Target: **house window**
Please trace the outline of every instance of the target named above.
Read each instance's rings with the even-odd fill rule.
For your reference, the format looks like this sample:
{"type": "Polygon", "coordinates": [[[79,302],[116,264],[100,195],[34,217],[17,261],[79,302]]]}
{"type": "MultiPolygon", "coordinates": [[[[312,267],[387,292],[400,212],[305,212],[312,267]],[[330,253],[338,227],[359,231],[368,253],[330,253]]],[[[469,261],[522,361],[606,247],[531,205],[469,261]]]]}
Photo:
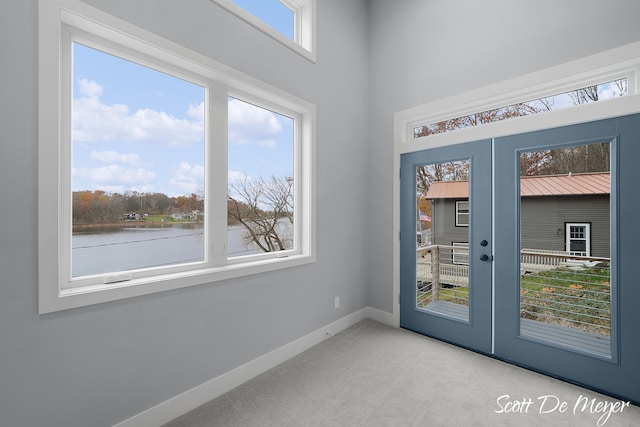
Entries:
{"type": "Polygon", "coordinates": [[[469,201],[456,201],[456,208],[455,217],[456,215],[455,222],[456,226],[465,227],[469,227],[469,201]]]}
{"type": "Polygon", "coordinates": [[[315,62],[315,16],[316,0],[263,0],[259,1],[243,0],[209,0],[224,8],[269,36],[307,58],[315,62]]]}
{"type": "Polygon", "coordinates": [[[260,82],[247,82],[244,76],[206,58],[72,0],[61,2],[41,1],[39,152],[39,269],[40,309],[43,313],[294,266],[314,261],[313,187],[312,183],[314,106],[260,82]],[[240,201],[240,220],[248,226],[239,233],[232,233],[230,200],[240,201]]]}
{"type": "Polygon", "coordinates": [[[591,238],[590,227],[590,223],[567,223],[565,237],[566,235],[566,249],[571,255],[584,256],[590,256],[591,238]]]}

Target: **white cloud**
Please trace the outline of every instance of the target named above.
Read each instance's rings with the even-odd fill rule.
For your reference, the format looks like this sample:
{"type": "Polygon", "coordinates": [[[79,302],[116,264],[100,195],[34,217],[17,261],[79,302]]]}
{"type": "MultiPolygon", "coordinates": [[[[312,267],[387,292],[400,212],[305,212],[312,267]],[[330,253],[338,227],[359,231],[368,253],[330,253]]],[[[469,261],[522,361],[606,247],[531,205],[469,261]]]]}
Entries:
{"type": "Polygon", "coordinates": [[[243,173],[238,171],[230,170],[228,172],[228,184],[232,185],[235,184],[239,183],[246,180],[246,181],[250,181],[251,177],[246,175],[243,173]]]}
{"type": "Polygon", "coordinates": [[[164,146],[174,146],[203,141],[204,135],[203,112],[198,112],[199,107],[203,110],[202,106],[189,106],[187,113],[190,119],[174,117],[164,112],[147,108],[131,112],[128,106],[123,104],[105,104],[100,100],[103,90],[99,84],[82,78],[79,83],[81,97],[73,99],[73,140],[77,142],[132,141],[164,146]]]}
{"type": "Polygon", "coordinates": [[[79,168],[73,170],[73,177],[82,178],[92,183],[94,188],[104,189],[107,187],[116,187],[123,186],[128,189],[144,187],[149,188],[150,184],[153,183],[156,177],[155,173],[142,168],[132,168],[128,169],[121,165],[113,164],[96,168],[79,168]]]}
{"type": "Polygon", "coordinates": [[[189,117],[191,117],[201,123],[204,123],[204,102],[199,103],[201,104],[196,105],[190,104],[187,113],[189,117]]]}
{"type": "Polygon", "coordinates": [[[90,154],[90,158],[91,158],[105,164],[109,164],[118,163],[127,164],[138,167],[142,165],[141,159],[139,154],[135,153],[122,154],[112,150],[110,151],[92,151],[90,154]]]}
{"type": "Polygon", "coordinates": [[[91,81],[85,78],[79,80],[79,91],[81,95],[88,97],[98,97],[102,95],[103,91],[103,87],[95,81],[91,81]]]}
{"type": "Polygon", "coordinates": [[[232,99],[229,103],[229,139],[240,144],[247,144],[254,143],[271,148],[275,148],[277,144],[273,138],[282,132],[282,127],[275,114],[270,111],[236,99],[232,99]]]}
{"type": "Polygon", "coordinates": [[[613,82],[601,85],[600,85],[598,89],[598,95],[600,100],[607,99],[615,98],[621,96],[621,91],[619,87],[613,82]]]}
{"type": "Polygon", "coordinates": [[[192,165],[187,162],[181,162],[170,182],[171,187],[177,190],[179,194],[188,194],[200,192],[204,189],[204,167],[200,165],[192,165]]]}

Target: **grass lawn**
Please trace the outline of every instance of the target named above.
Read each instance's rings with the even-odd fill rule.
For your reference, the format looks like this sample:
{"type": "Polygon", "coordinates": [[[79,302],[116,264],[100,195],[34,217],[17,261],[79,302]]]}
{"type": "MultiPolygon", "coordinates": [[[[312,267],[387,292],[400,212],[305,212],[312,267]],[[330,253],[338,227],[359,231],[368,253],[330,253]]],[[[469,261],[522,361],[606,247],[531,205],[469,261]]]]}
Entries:
{"type": "Polygon", "coordinates": [[[159,223],[163,222],[168,223],[173,223],[177,222],[173,217],[165,215],[148,215],[145,219],[146,221],[155,223],[159,223]]]}

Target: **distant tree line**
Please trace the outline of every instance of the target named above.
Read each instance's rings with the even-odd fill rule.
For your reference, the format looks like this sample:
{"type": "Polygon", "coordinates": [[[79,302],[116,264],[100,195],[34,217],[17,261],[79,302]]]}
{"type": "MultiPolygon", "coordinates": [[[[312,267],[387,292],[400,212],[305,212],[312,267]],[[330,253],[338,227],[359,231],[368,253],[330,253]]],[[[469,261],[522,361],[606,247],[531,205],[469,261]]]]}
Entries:
{"type": "Polygon", "coordinates": [[[170,197],[162,193],[145,193],[134,191],[121,193],[111,193],[100,190],[90,191],[73,191],[72,198],[72,214],[73,224],[99,224],[116,223],[124,220],[125,216],[132,213],[155,215],[170,215],[177,212],[190,212],[197,211],[204,212],[204,198],[193,193],[189,195],[170,197]]]}
{"type": "MultiPolygon", "coordinates": [[[[248,178],[229,186],[229,193],[227,197],[227,225],[241,225],[244,229],[246,243],[253,243],[264,252],[281,251],[293,248],[293,230],[292,226],[294,217],[293,186],[293,178],[289,176],[278,177],[273,176],[269,179],[252,180],[248,178]]],[[[133,191],[122,194],[97,190],[73,192],[73,207],[72,212],[74,225],[97,224],[112,224],[126,221],[131,218],[143,218],[147,215],[154,216],[169,216],[173,214],[204,213],[204,198],[194,193],[187,196],[170,197],[162,193],[144,193],[133,191]]]]}

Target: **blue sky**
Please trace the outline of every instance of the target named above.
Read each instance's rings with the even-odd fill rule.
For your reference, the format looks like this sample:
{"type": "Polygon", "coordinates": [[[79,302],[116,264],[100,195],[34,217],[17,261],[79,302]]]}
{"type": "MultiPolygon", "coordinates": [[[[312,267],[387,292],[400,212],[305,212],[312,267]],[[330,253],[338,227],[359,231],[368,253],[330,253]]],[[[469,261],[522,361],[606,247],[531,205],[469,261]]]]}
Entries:
{"type": "MultiPolygon", "coordinates": [[[[122,193],[129,191],[165,193],[170,196],[204,192],[204,88],[76,43],[74,47],[72,128],[73,150],[73,191],[94,190],[122,193]]],[[[230,99],[229,108],[229,182],[247,177],[253,181],[261,177],[293,175],[293,121],[288,118],[238,100],[230,99]]]]}
{"type": "Polygon", "coordinates": [[[248,11],[289,38],[293,40],[293,12],[287,8],[278,0],[231,0],[236,4],[248,11]]]}

